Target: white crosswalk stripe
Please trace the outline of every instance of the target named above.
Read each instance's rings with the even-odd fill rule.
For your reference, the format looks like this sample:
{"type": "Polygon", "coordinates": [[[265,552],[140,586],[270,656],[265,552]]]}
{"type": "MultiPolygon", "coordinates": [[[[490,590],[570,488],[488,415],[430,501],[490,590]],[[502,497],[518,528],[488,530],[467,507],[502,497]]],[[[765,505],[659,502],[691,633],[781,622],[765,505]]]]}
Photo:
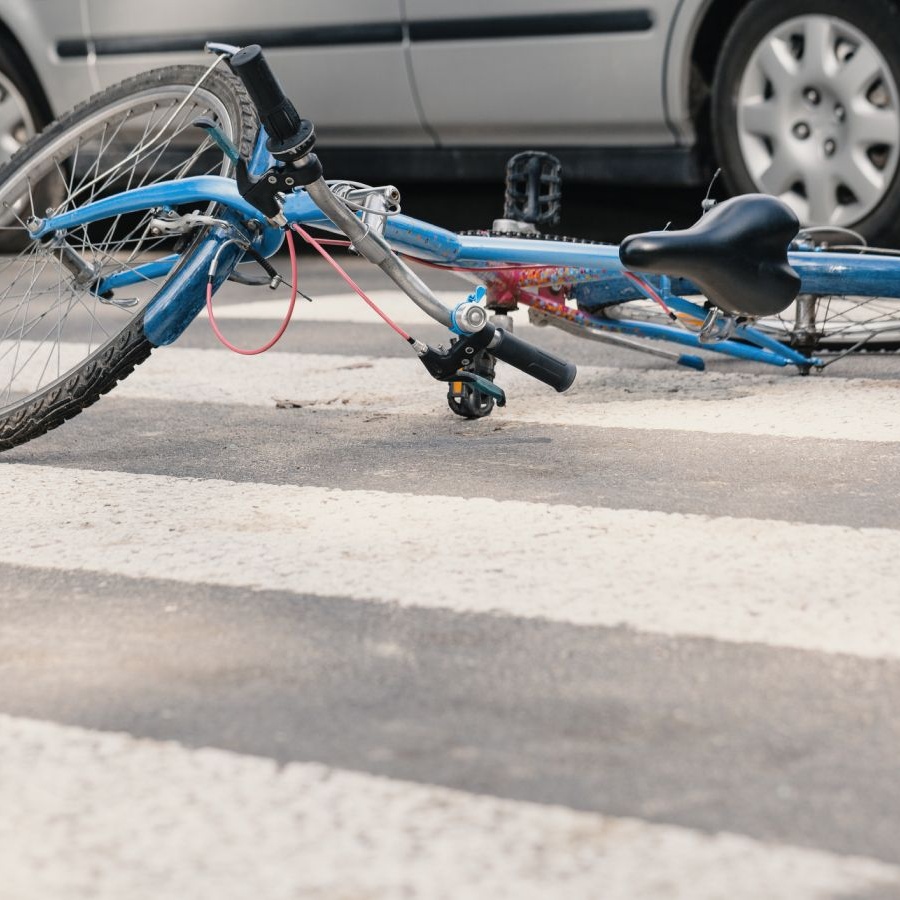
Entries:
{"type": "MultiPolygon", "coordinates": [[[[890,442],[900,441],[900,384],[892,381],[834,378],[799,378],[792,374],[759,375],[711,372],[702,374],[680,370],[633,371],[582,365],[574,387],[563,396],[506,365],[496,379],[509,393],[508,407],[495,411],[499,420],[605,428],[631,428],[803,438],[890,442]]],[[[282,398],[305,405],[336,405],[387,412],[445,414],[442,386],[434,382],[415,360],[309,354],[272,354],[259,363],[233,357],[223,359],[219,351],[167,349],[153,356],[141,378],[126,382],[116,396],[172,400],[189,396],[197,401],[265,405],[282,398]]]]}
{"type": "MultiPolygon", "coordinates": [[[[508,406],[495,412],[498,420],[598,428],[619,428],[893,443],[900,441],[900,381],[856,378],[801,378],[791,373],[755,374],[724,372],[695,373],[682,370],[628,370],[582,365],[574,388],[562,395],[505,365],[496,379],[508,391],[508,406]]],[[[263,357],[241,357],[219,350],[173,348],[160,349],[110,396],[122,402],[137,399],[271,406],[282,400],[302,406],[340,406],[386,413],[446,415],[445,388],[431,378],[411,353],[408,358],[272,352],[263,357]]],[[[72,344],[64,347],[62,357],[77,358],[86,348],[72,344]]]]}
{"type": "Polygon", "coordinates": [[[5,897],[110,900],[197,896],[199,883],[204,895],[220,898],[375,897],[459,898],[587,898],[601,895],[608,900],[670,900],[679,885],[689,886],[692,900],[778,898],[802,900],[831,896],[859,896],[868,889],[900,887],[900,868],[870,860],[760,842],[729,833],[707,835],[688,829],[493,798],[300,763],[278,768],[272,761],[210,749],[189,750],[177,745],[0,716],[0,797],[18,814],[0,816],[0,866],[5,897]],[[97,866],[96,848],[102,847],[104,866],[97,866]]]}
{"type": "Polygon", "coordinates": [[[900,609],[896,589],[900,551],[900,532],[771,521],[398,493],[257,484],[8,464],[0,469],[0,488],[6,496],[5,513],[18,525],[0,546],[0,563],[122,574],[134,578],[176,575],[182,581],[270,589],[469,612],[485,612],[586,625],[625,625],[654,633],[696,635],[874,657],[900,658],[900,609]],[[442,519],[505,536],[502,567],[492,558],[459,557],[456,540],[443,540],[434,528],[438,509],[442,519]],[[460,578],[466,576],[478,590],[460,590],[460,578]],[[703,566],[684,548],[701,548],[703,566]],[[796,589],[811,582],[819,585],[813,593],[796,589]],[[734,588],[724,597],[717,587],[725,582],[734,588]],[[760,560],[768,564],[761,578],[760,560]]]}
{"type": "MultiPolygon", "coordinates": [[[[493,499],[487,482],[482,497],[445,496],[392,482],[385,491],[244,482],[29,464],[20,459],[0,466],[5,521],[0,564],[33,569],[281,592],[394,606],[532,621],[628,629],[642,634],[799,650],[893,663],[900,658],[900,530],[605,507],[587,495],[579,506],[493,499]],[[465,554],[435,529],[436,509],[442,519],[503,536],[503,556],[465,554]]],[[[628,898],[812,898],[900,891],[900,867],[870,859],[748,837],[457,791],[303,762],[278,767],[272,760],[0,715],[0,898],[181,898],[198,892],[215,897],[628,898]]],[[[562,396],[504,365],[497,379],[509,394],[509,406],[493,414],[498,421],[604,429],[894,444],[900,441],[900,379],[801,378],[782,372],[695,372],[581,366],[575,389],[562,396]]],[[[354,410],[397,416],[448,417],[443,388],[413,358],[283,352],[247,359],[216,349],[161,348],[104,401],[108,409],[148,402],[354,410]]],[[[374,315],[353,296],[336,293],[302,309],[297,324],[374,322],[374,315]]],[[[284,299],[220,305],[216,316],[238,330],[241,322],[280,319],[284,299]]],[[[402,324],[428,320],[392,291],[374,296],[402,324]]],[[[84,350],[71,343],[61,348],[60,363],[84,350]]],[[[443,300],[465,297],[465,284],[443,300]]]]}
{"type": "MultiPolygon", "coordinates": [[[[375,324],[380,322],[379,318],[357,295],[350,293],[317,294],[311,306],[299,299],[292,321],[294,327],[302,328],[304,324],[314,322],[336,322],[350,324],[375,324]]],[[[288,305],[288,297],[218,305],[213,309],[216,320],[259,320],[279,322],[284,318],[288,305]]],[[[433,319],[417,307],[401,292],[394,290],[372,290],[366,292],[368,297],[396,322],[405,325],[435,324],[433,319]]],[[[458,291],[438,291],[434,294],[447,306],[451,307],[466,299],[469,289],[462,281],[458,291]]],[[[201,317],[207,318],[206,310],[202,310],[201,317]]],[[[523,319],[523,326],[528,327],[523,319]]]]}

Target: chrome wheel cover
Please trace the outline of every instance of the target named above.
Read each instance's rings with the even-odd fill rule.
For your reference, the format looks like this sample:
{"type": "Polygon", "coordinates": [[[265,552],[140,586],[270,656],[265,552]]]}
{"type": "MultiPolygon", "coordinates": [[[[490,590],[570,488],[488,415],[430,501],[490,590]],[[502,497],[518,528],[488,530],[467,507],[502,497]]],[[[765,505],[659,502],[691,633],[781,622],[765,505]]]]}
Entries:
{"type": "Polygon", "coordinates": [[[739,85],[737,99],[737,124],[740,149],[746,168],[757,189],[780,197],[792,207],[804,224],[851,226],[869,215],[883,199],[897,171],[900,148],[900,91],[885,58],[869,38],[849,23],[834,16],[804,15],[783,23],[766,35],[751,55],[739,85]]]}

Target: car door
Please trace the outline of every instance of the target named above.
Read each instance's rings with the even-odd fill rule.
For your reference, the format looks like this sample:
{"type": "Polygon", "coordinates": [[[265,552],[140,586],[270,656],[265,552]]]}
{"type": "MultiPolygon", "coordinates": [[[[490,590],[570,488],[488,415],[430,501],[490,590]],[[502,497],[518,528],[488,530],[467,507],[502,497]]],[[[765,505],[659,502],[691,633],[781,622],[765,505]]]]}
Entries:
{"type": "Polygon", "coordinates": [[[173,0],[87,0],[91,46],[98,86],[106,86],[138,71],[183,61],[210,62],[201,52],[205,40],[213,39],[236,44],[259,43],[301,113],[314,121],[323,143],[350,145],[432,143],[420,123],[402,50],[399,0],[355,0],[339,3],[328,0],[255,0],[218,0],[214,3],[173,0]]]}
{"type": "MultiPolygon", "coordinates": [[[[52,0],[32,0],[28,4],[16,0],[0,0],[0,23],[21,46],[37,77],[37,82],[28,93],[35,96],[45,93],[50,112],[55,117],[92,93],[92,85],[84,58],[68,58],[59,52],[60,43],[71,39],[84,44],[84,19],[79,5],[74,3],[61,4],[52,0]]],[[[27,69],[19,68],[14,75],[26,79],[32,77],[27,69]]],[[[14,56],[9,63],[15,67],[16,63],[14,56]]],[[[7,39],[0,35],[0,45],[7,39]]]]}
{"type": "Polygon", "coordinates": [[[666,122],[663,101],[663,72],[668,28],[679,0],[498,0],[486,5],[483,0],[456,0],[452,7],[441,0],[405,0],[414,80],[426,122],[443,145],[663,145],[675,142],[666,122]]]}

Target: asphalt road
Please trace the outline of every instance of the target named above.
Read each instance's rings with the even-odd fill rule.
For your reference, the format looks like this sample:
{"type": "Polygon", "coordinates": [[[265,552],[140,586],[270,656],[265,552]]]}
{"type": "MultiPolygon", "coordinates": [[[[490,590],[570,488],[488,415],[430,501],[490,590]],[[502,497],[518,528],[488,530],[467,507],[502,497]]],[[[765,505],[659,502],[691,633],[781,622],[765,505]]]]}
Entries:
{"type": "MultiPolygon", "coordinates": [[[[501,368],[510,404],[484,421],[460,421],[402,343],[315,261],[306,259],[301,284],[312,297],[275,351],[251,360],[228,354],[199,319],[176,347],[160,350],[107,398],[62,428],[0,457],[4,502],[0,570],[0,898],[286,897],[900,898],[900,588],[900,356],[851,358],[811,378],[711,357],[705,375],[520,323],[521,334],[580,363],[579,381],[565,397],[501,368]]],[[[280,296],[231,286],[220,296],[221,325],[241,345],[260,343],[274,330],[280,296]]],[[[381,276],[354,264],[367,289],[388,291],[381,276]]],[[[434,287],[465,296],[466,285],[441,275],[434,287]]],[[[437,338],[439,331],[402,312],[417,334],[437,338]]]]}

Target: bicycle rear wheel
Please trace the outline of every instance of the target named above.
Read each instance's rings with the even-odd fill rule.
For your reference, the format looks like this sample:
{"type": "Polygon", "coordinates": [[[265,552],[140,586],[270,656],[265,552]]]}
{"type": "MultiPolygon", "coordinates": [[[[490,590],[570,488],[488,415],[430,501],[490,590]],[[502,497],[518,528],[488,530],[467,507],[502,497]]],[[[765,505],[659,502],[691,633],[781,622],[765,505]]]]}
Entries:
{"type": "MultiPolygon", "coordinates": [[[[24,224],[28,218],[66,211],[123,190],[199,174],[230,175],[233,165],[204,131],[191,125],[199,116],[209,117],[242,153],[248,153],[257,130],[256,115],[241,82],[220,66],[211,70],[181,65],[142,74],[103,91],[66,114],[27,144],[0,171],[0,251],[9,254],[0,258],[0,451],[22,443],[63,423],[111,389],[149,355],[151,346],[142,333],[144,308],[201,243],[208,229],[177,237],[149,234],[150,210],[78,227],[38,242],[31,239],[24,224]],[[130,270],[174,251],[183,254],[179,265],[162,277],[143,277],[140,283],[101,298],[93,288],[102,278],[130,270]]],[[[216,215],[216,206],[203,211],[216,215]]]]}
{"type": "Polygon", "coordinates": [[[886,351],[900,349],[900,299],[886,297],[838,296],[800,297],[780,315],[760,319],[755,326],[783,342],[806,353],[818,352],[843,351],[853,348],[886,351]]]}

